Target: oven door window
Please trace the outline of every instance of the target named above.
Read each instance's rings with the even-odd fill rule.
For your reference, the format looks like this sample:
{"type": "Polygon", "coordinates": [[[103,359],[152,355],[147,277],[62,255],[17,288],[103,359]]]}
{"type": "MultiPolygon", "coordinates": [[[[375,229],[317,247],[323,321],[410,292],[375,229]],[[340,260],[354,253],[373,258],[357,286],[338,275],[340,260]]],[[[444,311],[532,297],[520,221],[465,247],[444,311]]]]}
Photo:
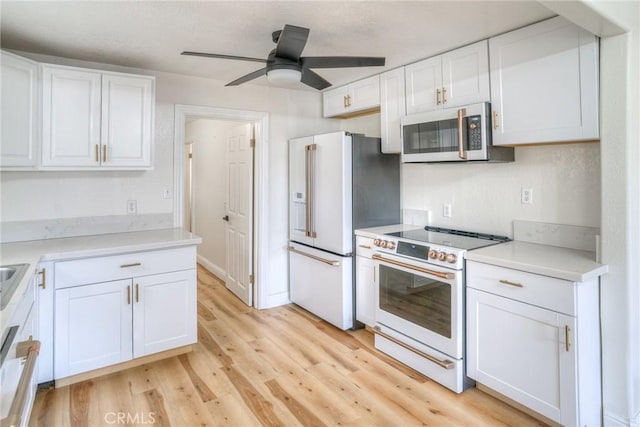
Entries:
{"type": "MultiPolygon", "coordinates": [[[[432,122],[408,125],[403,126],[403,141],[405,154],[456,152],[459,150],[458,141],[459,137],[458,124],[457,118],[432,122]]],[[[465,117],[463,120],[463,150],[470,150],[467,133],[469,118],[465,117]]]]}
{"type": "Polygon", "coordinates": [[[380,264],[379,269],[379,309],[418,325],[447,338],[451,338],[452,318],[451,308],[452,294],[452,285],[442,282],[435,279],[399,270],[380,264]]]}

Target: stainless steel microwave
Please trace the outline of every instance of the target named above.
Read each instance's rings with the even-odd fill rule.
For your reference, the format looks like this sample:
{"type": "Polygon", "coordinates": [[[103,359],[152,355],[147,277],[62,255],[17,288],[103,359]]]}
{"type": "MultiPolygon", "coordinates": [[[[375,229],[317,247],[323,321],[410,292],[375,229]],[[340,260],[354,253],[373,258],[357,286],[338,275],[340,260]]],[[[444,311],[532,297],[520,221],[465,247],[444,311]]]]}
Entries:
{"type": "Polygon", "coordinates": [[[514,161],[514,149],[510,147],[494,147],[491,142],[492,138],[490,122],[491,113],[490,108],[490,103],[485,102],[454,108],[422,113],[406,116],[401,119],[402,131],[402,153],[401,158],[403,163],[420,162],[490,161],[505,162],[514,161]]]}

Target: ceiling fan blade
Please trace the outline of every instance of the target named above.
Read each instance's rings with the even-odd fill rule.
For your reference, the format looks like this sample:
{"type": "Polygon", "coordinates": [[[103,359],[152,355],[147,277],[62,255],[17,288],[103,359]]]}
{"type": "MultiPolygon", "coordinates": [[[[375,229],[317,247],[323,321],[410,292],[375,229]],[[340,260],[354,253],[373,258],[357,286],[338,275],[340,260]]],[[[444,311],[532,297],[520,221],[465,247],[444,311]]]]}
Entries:
{"type": "Polygon", "coordinates": [[[291,25],[285,25],[282,31],[280,32],[275,50],[275,57],[286,58],[294,61],[298,61],[307,41],[310,29],[291,25]]]}
{"type": "Polygon", "coordinates": [[[225,85],[226,86],[236,86],[254,79],[262,76],[266,74],[267,69],[263,67],[263,69],[258,70],[248,74],[233,81],[225,85]]]}
{"type": "Polygon", "coordinates": [[[302,63],[304,68],[344,68],[355,67],[378,66],[385,66],[385,57],[353,57],[347,56],[341,57],[335,56],[337,57],[305,57],[301,58],[302,63]]]}
{"type": "Polygon", "coordinates": [[[313,71],[309,69],[302,69],[301,82],[318,90],[322,90],[326,88],[331,86],[331,83],[326,80],[322,77],[313,71]]]}
{"type": "Polygon", "coordinates": [[[183,51],[180,55],[195,56],[206,57],[213,58],[228,59],[248,61],[265,63],[268,62],[264,59],[247,57],[228,55],[221,54],[203,53],[199,52],[183,51]]]}

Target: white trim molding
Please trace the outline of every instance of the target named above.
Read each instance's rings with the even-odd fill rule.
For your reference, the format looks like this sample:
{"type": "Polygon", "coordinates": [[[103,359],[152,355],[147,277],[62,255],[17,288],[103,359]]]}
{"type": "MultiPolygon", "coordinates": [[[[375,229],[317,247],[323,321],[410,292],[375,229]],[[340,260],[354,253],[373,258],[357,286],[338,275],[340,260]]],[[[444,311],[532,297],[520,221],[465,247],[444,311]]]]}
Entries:
{"type": "Polygon", "coordinates": [[[199,118],[217,120],[248,122],[254,123],[256,131],[255,135],[254,180],[254,234],[253,257],[254,286],[253,291],[254,308],[266,308],[269,304],[269,290],[268,269],[269,263],[268,240],[268,196],[269,182],[268,178],[269,118],[269,113],[244,110],[237,110],[224,108],[175,104],[174,164],[174,227],[183,227],[184,206],[183,187],[184,172],[183,165],[185,138],[185,124],[187,118],[199,118]]]}

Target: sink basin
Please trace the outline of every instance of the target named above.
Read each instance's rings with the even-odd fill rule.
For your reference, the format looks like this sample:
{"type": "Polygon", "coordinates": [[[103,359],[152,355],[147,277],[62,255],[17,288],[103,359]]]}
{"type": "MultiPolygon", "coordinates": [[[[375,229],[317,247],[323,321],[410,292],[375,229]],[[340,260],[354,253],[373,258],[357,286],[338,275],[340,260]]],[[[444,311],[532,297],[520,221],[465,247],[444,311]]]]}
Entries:
{"type": "Polygon", "coordinates": [[[9,302],[12,296],[25,273],[29,265],[30,264],[17,264],[13,265],[8,265],[0,266],[0,310],[4,309],[9,302]]]}

